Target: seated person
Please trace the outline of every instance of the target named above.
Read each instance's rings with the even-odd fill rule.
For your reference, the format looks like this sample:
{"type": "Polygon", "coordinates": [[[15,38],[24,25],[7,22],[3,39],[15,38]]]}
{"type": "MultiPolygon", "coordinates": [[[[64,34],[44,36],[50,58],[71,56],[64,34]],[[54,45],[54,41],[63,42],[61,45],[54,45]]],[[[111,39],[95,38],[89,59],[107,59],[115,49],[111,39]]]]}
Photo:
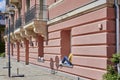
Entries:
{"type": "Polygon", "coordinates": [[[59,65],[62,66],[64,64],[69,65],[67,66],[72,66],[72,60],[73,54],[71,52],[68,57],[66,56],[65,55],[59,65]]]}
{"type": "Polygon", "coordinates": [[[44,62],[44,57],[40,57],[39,55],[38,60],[40,62],[44,62]]]}

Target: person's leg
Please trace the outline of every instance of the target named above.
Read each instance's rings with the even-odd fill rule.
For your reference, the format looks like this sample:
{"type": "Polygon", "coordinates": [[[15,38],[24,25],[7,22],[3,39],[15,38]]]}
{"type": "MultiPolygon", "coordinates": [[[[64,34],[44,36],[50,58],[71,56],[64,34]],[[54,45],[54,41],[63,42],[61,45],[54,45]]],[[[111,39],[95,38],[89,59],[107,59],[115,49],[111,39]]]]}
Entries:
{"type": "Polygon", "coordinates": [[[67,56],[65,56],[62,61],[63,64],[65,61],[66,61],[68,65],[72,65],[70,61],[69,61],[67,56]]]}
{"type": "Polygon", "coordinates": [[[62,60],[62,64],[63,63],[68,60],[67,56],[64,56],[62,60]]]}

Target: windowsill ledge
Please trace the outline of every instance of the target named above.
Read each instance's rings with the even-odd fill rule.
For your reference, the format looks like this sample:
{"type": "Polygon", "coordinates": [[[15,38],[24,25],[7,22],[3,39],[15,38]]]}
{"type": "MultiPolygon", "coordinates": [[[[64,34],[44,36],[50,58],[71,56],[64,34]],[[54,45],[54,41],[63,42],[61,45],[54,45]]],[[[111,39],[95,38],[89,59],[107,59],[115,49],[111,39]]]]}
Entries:
{"type": "Polygon", "coordinates": [[[64,67],[73,68],[73,65],[63,64],[59,66],[64,67]]]}
{"type": "Polygon", "coordinates": [[[44,63],[44,60],[38,59],[38,62],[40,62],[44,63]]]}

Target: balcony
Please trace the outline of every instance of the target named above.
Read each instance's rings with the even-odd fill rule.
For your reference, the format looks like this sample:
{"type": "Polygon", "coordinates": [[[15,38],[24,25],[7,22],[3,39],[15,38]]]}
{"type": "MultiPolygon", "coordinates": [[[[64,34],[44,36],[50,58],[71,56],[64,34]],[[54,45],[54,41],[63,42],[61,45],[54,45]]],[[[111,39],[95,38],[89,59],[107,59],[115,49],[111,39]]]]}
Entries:
{"type": "Polygon", "coordinates": [[[23,23],[22,19],[23,21],[23,16],[21,16],[16,20],[15,24],[15,28],[14,35],[11,37],[15,40],[20,41],[23,39],[21,35],[20,35],[22,28],[22,21],[23,23]]]}
{"type": "Polygon", "coordinates": [[[35,34],[39,34],[42,35],[46,40],[46,36],[47,32],[46,34],[47,30],[46,32],[47,22],[47,18],[48,20],[47,16],[48,12],[47,11],[47,6],[45,5],[41,6],[39,5],[35,5],[31,7],[25,14],[25,23],[23,27],[25,29],[25,33],[28,37],[33,36],[31,37],[35,37],[35,34]],[[27,34],[28,33],[30,34],[27,34]]]}
{"type": "Polygon", "coordinates": [[[21,17],[17,19],[15,23],[15,30],[19,29],[22,25],[22,18],[21,17]]]}
{"type": "Polygon", "coordinates": [[[13,4],[17,7],[22,7],[20,6],[21,4],[21,0],[9,0],[11,4],[13,4]]]}
{"type": "Polygon", "coordinates": [[[10,26],[10,33],[13,33],[14,31],[14,27],[12,23],[10,26]]]}
{"type": "MultiPolygon", "coordinates": [[[[5,41],[8,41],[8,37],[9,31],[8,33],[8,28],[5,29],[4,37],[5,41]]],[[[10,37],[14,36],[13,35],[14,29],[13,25],[10,25],[10,37]]],[[[13,41],[13,38],[10,38],[11,41],[13,41]]]]}
{"type": "Polygon", "coordinates": [[[39,5],[35,5],[31,7],[25,14],[25,24],[29,23],[34,20],[40,20],[47,21],[47,6],[45,5],[44,4],[41,8],[39,5]]]}
{"type": "Polygon", "coordinates": [[[4,37],[4,39],[7,43],[8,39],[7,37],[8,33],[8,28],[5,28],[4,37]]]}
{"type": "MultiPolygon", "coordinates": [[[[14,28],[13,25],[10,25],[10,33],[13,33],[14,32],[14,28]]],[[[9,32],[8,33],[8,28],[5,28],[5,30],[4,35],[7,36],[9,32]]]]}
{"type": "Polygon", "coordinates": [[[19,0],[9,0],[11,4],[12,3],[19,3],[19,0]]]}
{"type": "MultiPolygon", "coordinates": [[[[11,40],[10,38],[11,42],[17,41],[15,40],[19,41],[23,40],[25,38],[29,40],[30,38],[31,37],[36,38],[37,33],[38,34],[42,36],[46,39],[47,37],[47,6],[34,5],[34,6],[29,9],[24,15],[25,16],[20,16],[16,21],[14,25],[16,26],[14,28],[13,25],[10,29],[10,36],[11,40]]],[[[7,41],[8,37],[7,39],[8,30],[6,30],[5,34],[6,34],[5,38],[7,41]]]]}
{"type": "Polygon", "coordinates": [[[8,28],[5,28],[4,36],[6,36],[8,33],[8,28]]]}

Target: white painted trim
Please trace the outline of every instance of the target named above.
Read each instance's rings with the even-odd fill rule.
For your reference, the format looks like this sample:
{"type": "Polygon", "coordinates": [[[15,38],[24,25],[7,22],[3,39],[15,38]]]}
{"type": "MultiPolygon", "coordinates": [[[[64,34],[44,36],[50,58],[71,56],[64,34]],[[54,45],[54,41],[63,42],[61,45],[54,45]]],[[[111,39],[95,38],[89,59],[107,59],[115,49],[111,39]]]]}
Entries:
{"type": "Polygon", "coordinates": [[[52,8],[57,5],[63,1],[65,0],[58,0],[58,1],[52,4],[48,7],[49,9],[52,8]]]}
{"type": "Polygon", "coordinates": [[[34,21],[32,21],[32,22],[22,27],[25,29],[29,28],[30,26],[34,24],[34,21]]]}
{"type": "Polygon", "coordinates": [[[20,1],[16,0],[10,0],[10,3],[18,3],[20,1]]]}
{"type": "MultiPolygon", "coordinates": [[[[25,29],[28,28],[34,24],[34,21],[30,23],[22,27],[25,29]]],[[[14,33],[20,33],[21,28],[19,28],[15,30],[14,33]]]]}
{"type": "Polygon", "coordinates": [[[63,15],[48,21],[47,23],[48,25],[55,22],[66,18],[72,16],[76,14],[81,13],[90,9],[94,8],[103,4],[107,3],[107,0],[96,0],[98,1],[94,1],[87,5],[81,7],[75,10],[65,14],[66,15],[63,15]]]}
{"type": "Polygon", "coordinates": [[[16,34],[20,32],[20,28],[19,28],[15,30],[14,33],[16,34]]]}

